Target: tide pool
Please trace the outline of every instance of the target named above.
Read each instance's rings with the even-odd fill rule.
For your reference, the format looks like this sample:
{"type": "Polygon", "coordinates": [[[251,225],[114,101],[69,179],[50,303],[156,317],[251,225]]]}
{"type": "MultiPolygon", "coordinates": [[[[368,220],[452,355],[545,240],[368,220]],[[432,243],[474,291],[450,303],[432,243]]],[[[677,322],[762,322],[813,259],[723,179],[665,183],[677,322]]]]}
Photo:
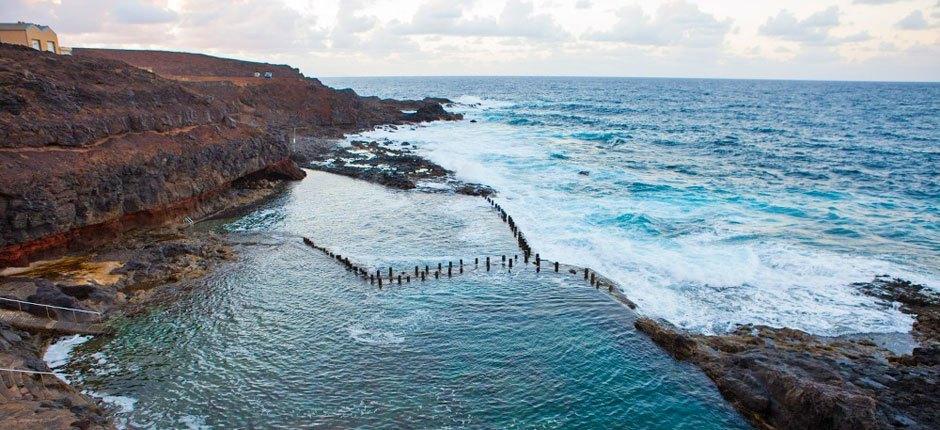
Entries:
{"type": "Polygon", "coordinates": [[[608,428],[717,429],[749,427],[698,369],[675,361],[632,328],[633,314],[606,294],[590,288],[576,276],[494,266],[493,272],[477,271],[448,279],[390,286],[380,290],[350,275],[336,262],[300,243],[303,234],[363,264],[403,266],[446,259],[469,258],[516,252],[510,233],[481,198],[396,191],[325,173],[313,173],[282,196],[244,216],[207,226],[230,232],[241,260],[201,281],[194,293],[167,307],[119,325],[116,335],[79,344],[64,361],[57,349],[56,369],[81,388],[123,402],[117,417],[121,426],[147,428],[353,427],[366,428],[608,428]]]}

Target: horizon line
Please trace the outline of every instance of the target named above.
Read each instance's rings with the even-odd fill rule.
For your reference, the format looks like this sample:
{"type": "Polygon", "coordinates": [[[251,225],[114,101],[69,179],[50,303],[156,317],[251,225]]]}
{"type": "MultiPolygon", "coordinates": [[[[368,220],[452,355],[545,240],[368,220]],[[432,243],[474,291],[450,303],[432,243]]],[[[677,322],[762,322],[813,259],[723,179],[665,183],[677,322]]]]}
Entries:
{"type": "Polygon", "coordinates": [[[473,75],[452,74],[431,75],[363,75],[305,76],[309,78],[322,79],[402,78],[568,78],[591,79],[638,79],[687,80],[718,80],[741,81],[767,81],[790,82],[826,82],[835,83],[839,82],[850,83],[887,83],[910,84],[940,84],[940,80],[931,81],[921,80],[886,80],[846,79],[804,78],[786,78],[752,77],[743,78],[733,77],[693,77],[671,76],[633,76],[611,75],[567,75],[563,74],[555,75],[473,75]]]}

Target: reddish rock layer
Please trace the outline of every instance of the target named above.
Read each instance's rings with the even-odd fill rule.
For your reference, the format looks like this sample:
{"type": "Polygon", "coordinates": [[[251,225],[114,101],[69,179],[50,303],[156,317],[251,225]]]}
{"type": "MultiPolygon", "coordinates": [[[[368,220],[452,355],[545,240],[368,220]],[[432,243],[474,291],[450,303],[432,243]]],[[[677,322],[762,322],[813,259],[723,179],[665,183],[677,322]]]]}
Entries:
{"type": "Polygon", "coordinates": [[[350,90],[336,91],[285,66],[273,66],[194,54],[142,51],[78,50],[76,56],[60,56],[0,43],[0,267],[23,263],[38,253],[105,233],[142,225],[182,219],[197,203],[227,190],[238,178],[262,176],[284,179],[302,179],[303,173],[289,158],[288,138],[291,134],[336,135],[381,124],[457,118],[443,111],[437,100],[399,101],[360,97],[350,90]],[[241,81],[227,76],[274,67],[287,77],[241,81]],[[174,80],[142,69],[148,64],[161,73],[204,77],[196,81],[174,80]],[[402,109],[417,110],[420,115],[402,113],[402,109]]]}

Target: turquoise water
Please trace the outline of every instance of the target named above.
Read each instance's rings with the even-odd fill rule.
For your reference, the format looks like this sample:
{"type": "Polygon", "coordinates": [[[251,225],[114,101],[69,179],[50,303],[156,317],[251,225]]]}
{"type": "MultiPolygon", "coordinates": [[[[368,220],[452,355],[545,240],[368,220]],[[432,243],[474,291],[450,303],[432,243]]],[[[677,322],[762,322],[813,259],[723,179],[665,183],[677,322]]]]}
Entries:
{"type": "Polygon", "coordinates": [[[710,381],[694,367],[675,362],[632,327],[633,313],[572,275],[538,274],[518,266],[511,272],[497,264],[492,273],[477,271],[450,279],[387,287],[381,291],[355,278],[329,258],[302,245],[299,235],[307,235],[363,264],[403,266],[462,258],[471,266],[471,257],[515,252],[510,234],[481,198],[394,191],[330,174],[313,173],[282,196],[243,217],[219,223],[239,245],[240,261],[202,281],[195,293],[167,307],[121,325],[116,335],[80,344],[57,370],[83,388],[123,406],[117,417],[122,426],[152,428],[362,427],[367,428],[624,428],[700,429],[747,428],[746,423],[723,401],[710,381]]]}
{"type": "Polygon", "coordinates": [[[369,132],[364,137],[403,142],[467,180],[491,185],[500,192],[497,201],[513,215],[534,248],[547,257],[597,269],[619,282],[644,312],[698,332],[724,332],[743,322],[796,328],[823,335],[909,332],[912,318],[861,293],[850,284],[887,274],[940,288],[940,84],[659,79],[486,77],[325,79],[325,83],[383,97],[422,97],[429,94],[451,98],[467,120],[369,132]]]}

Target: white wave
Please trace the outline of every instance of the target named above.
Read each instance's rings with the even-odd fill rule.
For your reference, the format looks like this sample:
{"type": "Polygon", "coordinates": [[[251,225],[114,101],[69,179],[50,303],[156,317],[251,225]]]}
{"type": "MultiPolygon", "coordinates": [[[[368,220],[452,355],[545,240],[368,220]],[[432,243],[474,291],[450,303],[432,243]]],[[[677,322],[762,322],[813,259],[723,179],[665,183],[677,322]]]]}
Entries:
{"type": "Polygon", "coordinates": [[[74,348],[90,340],[92,336],[80,335],[64,336],[48,346],[42,358],[46,363],[60,379],[69,382],[68,376],[64,373],[64,369],[74,348]]]}
{"type": "Polygon", "coordinates": [[[503,108],[508,107],[513,105],[513,103],[506,101],[484,98],[473,95],[462,95],[452,99],[456,104],[474,108],[484,109],[503,108]]]}
{"type": "MultiPolygon", "coordinates": [[[[555,143],[537,132],[496,123],[435,123],[428,127],[394,136],[418,145],[420,153],[456,173],[459,179],[491,185],[501,193],[497,198],[545,257],[592,267],[618,282],[645,314],[662,317],[682,327],[707,333],[727,330],[738,324],[751,323],[792,327],[823,335],[863,333],[909,332],[913,319],[893,306],[888,306],[858,292],[850,283],[871,281],[877,275],[889,274],[940,289],[940,283],[930,270],[897,264],[878,257],[838,253],[782,240],[730,243],[723,241],[728,236],[705,229],[701,234],[680,236],[676,239],[638,240],[613,227],[586,222],[583,216],[591,212],[622,209],[618,205],[632,205],[637,213],[676,212],[669,202],[636,202],[625,198],[608,200],[561,192],[545,184],[563,181],[588,187],[602,172],[578,178],[577,156],[561,164],[550,159],[545,146],[555,143]]],[[[378,132],[364,137],[391,137],[378,132]]]]}
{"type": "Polygon", "coordinates": [[[377,329],[368,329],[360,325],[349,326],[348,330],[350,337],[358,342],[371,345],[385,346],[390,345],[404,343],[404,337],[394,334],[394,333],[377,329]]]}

